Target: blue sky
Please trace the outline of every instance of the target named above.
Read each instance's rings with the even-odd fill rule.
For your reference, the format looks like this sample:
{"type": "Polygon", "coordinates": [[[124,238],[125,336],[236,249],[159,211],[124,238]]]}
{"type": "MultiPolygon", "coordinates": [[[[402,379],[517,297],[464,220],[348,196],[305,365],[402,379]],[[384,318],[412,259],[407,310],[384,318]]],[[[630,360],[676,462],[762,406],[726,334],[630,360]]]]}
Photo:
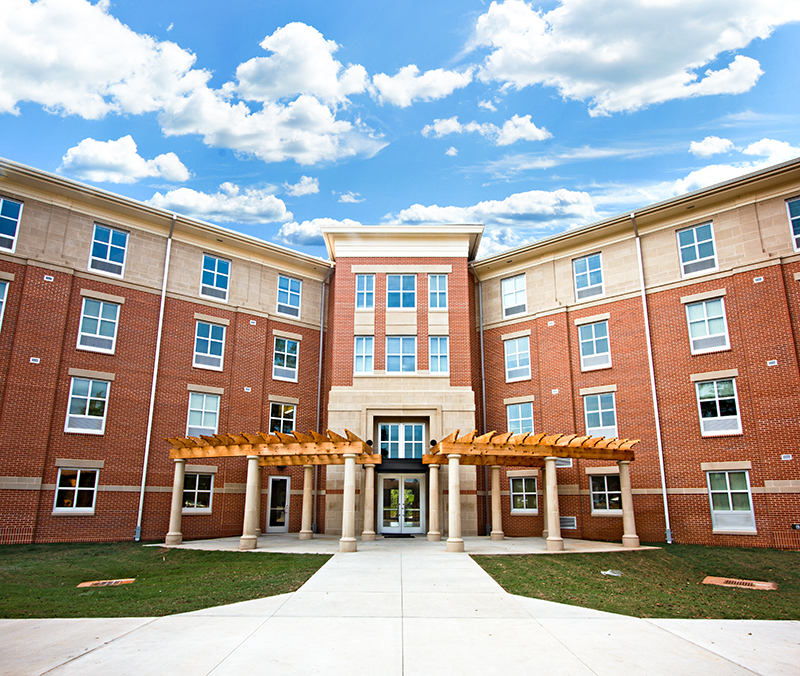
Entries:
{"type": "Polygon", "coordinates": [[[563,0],[559,2],[395,1],[233,0],[226,2],[152,0],[0,0],[0,156],[325,258],[318,227],[327,223],[485,223],[481,257],[800,156],[800,113],[797,106],[800,0],[563,0]]]}

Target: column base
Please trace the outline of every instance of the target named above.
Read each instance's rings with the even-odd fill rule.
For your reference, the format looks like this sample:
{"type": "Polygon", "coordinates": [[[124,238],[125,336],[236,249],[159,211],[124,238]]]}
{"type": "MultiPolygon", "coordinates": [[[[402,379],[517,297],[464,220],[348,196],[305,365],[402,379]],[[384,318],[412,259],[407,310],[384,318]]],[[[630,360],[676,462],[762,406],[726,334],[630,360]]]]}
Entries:
{"type": "Polygon", "coordinates": [[[257,545],[257,537],[254,535],[250,536],[246,536],[242,535],[240,539],[239,550],[247,550],[256,549],[257,545]]]}
{"type": "Polygon", "coordinates": [[[346,538],[342,537],[339,542],[340,543],[339,550],[342,553],[346,553],[353,552],[357,551],[357,540],[354,538],[346,538]]]}
{"type": "Polygon", "coordinates": [[[170,546],[182,544],[182,533],[178,532],[171,532],[167,534],[165,540],[165,544],[170,546]]]}
{"type": "Polygon", "coordinates": [[[634,535],[624,535],[622,539],[622,543],[624,547],[636,548],[640,546],[640,541],[638,536],[634,535]]]}
{"type": "Polygon", "coordinates": [[[430,541],[441,541],[441,532],[437,531],[431,531],[427,533],[427,540],[430,541]]]}
{"type": "Polygon", "coordinates": [[[448,538],[446,545],[446,552],[464,552],[464,543],[463,539],[459,538],[448,538]]]}
{"type": "Polygon", "coordinates": [[[376,533],[373,531],[364,531],[361,536],[362,542],[371,541],[375,541],[376,539],[376,533]]]}
{"type": "Polygon", "coordinates": [[[546,541],[546,547],[547,551],[564,551],[564,543],[562,538],[552,538],[548,537],[546,541]]]}
{"type": "Polygon", "coordinates": [[[313,539],[313,533],[311,530],[305,531],[300,530],[299,535],[299,540],[306,540],[313,539]]]}
{"type": "Polygon", "coordinates": [[[500,531],[501,532],[491,532],[490,535],[490,539],[494,541],[504,540],[504,532],[500,531]]]}

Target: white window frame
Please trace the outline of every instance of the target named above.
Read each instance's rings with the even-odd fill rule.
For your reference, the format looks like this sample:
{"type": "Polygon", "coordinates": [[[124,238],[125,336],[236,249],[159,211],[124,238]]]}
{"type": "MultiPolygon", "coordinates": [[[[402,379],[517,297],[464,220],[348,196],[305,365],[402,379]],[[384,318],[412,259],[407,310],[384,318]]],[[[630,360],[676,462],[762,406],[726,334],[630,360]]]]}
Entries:
{"type": "Polygon", "coordinates": [[[417,343],[416,336],[386,336],[386,373],[412,373],[416,372],[417,358],[417,343]],[[399,368],[390,368],[390,359],[399,359],[399,368]],[[406,360],[413,357],[413,368],[406,368],[406,360]],[[399,352],[394,349],[398,344],[400,348],[399,352]]]}
{"type": "Polygon", "coordinates": [[[356,310],[374,310],[375,274],[356,274],[356,310]]]}
{"type": "Polygon", "coordinates": [[[610,348],[610,341],[609,320],[601,321],[578,325],[579,347],[581,366],[581,371],[587,371],[611,368],[612,364],[610,348]],[[604,326],[605,336],[598,336],[598,329],[604,326]],[[605,351],[602,351],[603,341],[605,341],[605,351]],[[588,352],[589,347],[592,351],[588,352]]]}
{"type": "Polygon", "coordinates": [[[103,435],[107,417],[111,381],[94,378],[71,377],[70,391],[67,403],[67,409],[64,432],[75,433],[103,435]],[[103,401],[103,410],[102,415],[93,415],[88,412],[95,403],[103,401]],[[85,413],[72,412],[74,403],[80,406],[80,402],[86,400],[85,413]],[[86,395],[76,393],[76,388],[82,383],[88,383],[86,395]],[[96,396],[96,384],[103,384],[104,396],[96,396]]]}
{"type": "Polygon", "coordinates": [[[517,434],[530,433],[534,433],[533,405],[532,402],[522,402],[506,405],[507,421],[507,431],[517,434]]]}
{"type": "Polygon", "coordinates": [[[302,288],[303,284],[302,280],[286,275],[278,275],[277,298],[277,302],[276,313],[298,319],[301,317],[302,295],[302,288]]]}
{"type": "Polygon", "coordinates": [[[440,310],[448,308],[448,274],[428,274],[429,305],[429,309],[436,309],[440,310]]]}
{"type": "Polygon", "coordinates": [[[221,395],[193,391],[189,391],[189,403],[187,415],[187,421],[186,436],[212,436],[218,433],[220,415],[221,395]],[[194,416],[195,422],[199,413],[200,424],[192,424],[194,416]],[[213,425],[205,424],[213,422],[213,425]]]}
{"type": "Polygon", "coordinates": [[[591,507],[591,513],[595,516],[622,516],[622,494],[621,490],[620,477],[618,473],[611,474],[593,474],[589,476],[591,507]],[[596,504],[597,498],[601,498],[604,505],[599,507],[596,504]],[[619,507],[611,507],[613,500],[618,501],[619,507]],[[612,486],[609,486],[609,480],[616,483],[612,486]]]}
{"type": "Polygon", "coordinates": [[[184,481],[182,501],[182,514],[186,515],[207,514],[211,514],[213,507],[214,472],[187,472],[184,475],[184,481]],[[202,494],[208,494],[208,507],[197,507],[197,495],[202,494]],[[210,487],[202,490],[199,486],[202,477],[210,477],[210,487]],[[188,479],[193,479],[194,486],[187,486],[188,479]],[[194,499],[187,501],[187,494],[194,496],[194,499]]]}
{"type": "Polygon", "coordinates": [[[272,379],[293,382],[298,382],[299,354],[299,349],[300,341],[281,336],[275,336],[273,350],[273,366],[272,379]],[[295,363],[294,369],[287,365],[293,355],[295,363]],[[290,344],[294,344],[294,355],[290,349],[290,344]],[[283,349],[279,349],[279,342],[283,342],[283,349]]]}
{"type": "Polygon", "coordinates": [[[416,308],[416,274],[387,274],[386,279],[386,286],[387,308],[391,310],[408,310],[416,308]],[[400,288],[395,290],[390,290],[391,280],[400,279],[400,288]],[[391,305],[391,300],[393,296],[397,296],[400,305],[391,305]],[[406,281],[409,279],[413,281],[412,289],[406,289],[406,281]],[[407,305],[407,301],[410,296],[412,302],[407,305]]]}
{"type": "Polygon", "coordinates": [[[530,380],[531,376],[530,351],[530,340],[528,335],[521,337],[508,339],[504,341],[504,350],[505,378],[506,382],[515,382],[519,381],[530,380]],[[524,350],[520,349],[524,345],[524,350]]]}
{"type": "Polygon", "coordinates": [[[196,328],[193,353],[193,367],[197,368],[220,371],[223,370],[226,338],[226,326],[212,322],[203,320],[196,320],[196,328]],[[219,356],[212,353],[212,347],[216,344],[221,344],[219,356]],[[207,349],[203,352],[199,348],[201,342],[207,343],[207,349]],[[205,330],[206,326],[208,331],[208,336],[200,336],[201,330],[205,330]],[[218,336],[220,329],[222,333],[221,338],[218,336]]]}
{"type": "Polygon", "coordinates": [[[510,504],[510,513],[517,515],[536,515],[539,513],[538,506],[538,482],[537,478],[534,474],[533,476],[509,476],[509,482],[510,504]],[[523,506],[519,507],[515,506],[517,496],[522,498],[523,506]],[[533,506],[530,505],[532,500],[533,506]]]}
{"type": "Polygon", "coordinates": [[[229,297],[230,279],[231,268],[232,264],[230,260],[212,254],[204,253],[202,259],[200,296],[221,302],[227,302],[229,297]],[[219,285],[224,279],[224,287],[219,285]],[[213,267],[209,266],[209,263],[213,263],[213,267]]]}
{"type": "Polygon", "coordinates": [[[575,296],[576,302],[604,295],[604,278],[602,262],[602,254],[600,252],[574,259],[572,261],[575,296]],[[592,276],[599,272],[600,280],[592,282],[592,276]],[[597,265],[593,264],[596,258],[597,265]]]}
{"type": "Polygon", "coordinates": [[[602,392],[599,393],[583,395],[584,418],[586,435],[594,437],[602,436],[612,438],[618,437],[618,418],[616,409],[615,392],[602,392]],[[613,414],[614,421],[613,425],[603,425],[603,419],[609,412],[613,414]],[[589,421],[599,414],[599,418],[600,425],[591,426],[589,421]],[[593,402],[597,402],[597,409],[594,408],[593,402]]]}
{"type": "Polygon", "coordinates": [[[445,374],[449,373],[449,336],[429,336],[429,373],[445,374]]]}
{"type": "Polygon", "coordinates": [[[2,326],[3,322],[4,314],[7,303],[8,288],[10,287],[10,282],[6,280],[0,280],[0,331],[2,330],[2,326]]]}
{"type": "Polygon", "coordinates": [[[730,348],[729,336],[724,301],[724,297],[719,297],[686,304],[685,309],[687,321],[687,327],[690,343],[691,354],[699,354],[722,351],[730,348]],[[692,327],[702,325],[706,335],[696,338],[692,336],[692,327]],[[709,316],[709,309],[714,303],[719,303],[722,314],[709,316]],[[711,322],[721,322],[723,330],[711,334],[711,322]],[[691,318],[694,309],[702,309],[702,317],[691,318]]]}
{"type": "Polygon", "coordinates": [[[786,201],[787,214],[792,232],[792,240],[794,251],[800,251],[800,196],[786,201]]]}
{"type": "Polygon", "coordinates": [[[374,336],[354,336],[354,373],[363,374],[372,374],[374,369],[374,336]]]}
{"type": "Polygon", "coordinates": [[[86,296],[83,300],[77,338],[76,349],[110,354],[114,354],[119,324],[120,304],[86,296]],[[109,324],[113,324],[113,334],[108,336],[100,334],[100,328],[109,324]],[[98,304],[98,315],[87,314],[87,307],[93,304],[98,304]],[[115,315],[113,320],[103,316],[108,308],[115,308],[115,315]],[[96,330],[92,332],[85,330],[86,324],[96,321],[96,330]]]}
{"type": "Polygon", "coordinates": [[[76,514],[89,515],[94,514],[95,510],[97,491],[99,483],[99,470],[78,468],[59,467],[55,490],[53,509],[53,514],[76,514]],[[69,493],[73,494],[73,505],[77,505],[79,492],[91,492],[92,499],[90,507],[64,506],[59,506],[59,497],[69,493]],[[75,482],[74,486],[62,486],[62,474],[76,472],[75,482]],[[94,473],[94,485],[90,487],[85,485],[81,487],[81,477],[90,475],[94,473]]]}
{"type": "Polygon", "coordinates": [[[269,433],[276,431],[275,424],[278,423],[279,431],[283,433],[288,434],[296,430],[297,418],[297,405],[292,403],[280,402],[270,402],[270,408],[269,433]]]}
{"type": "Polygon", "coordinates": [[[501,280],[501,293],[503,313],[504,318],[527,312],[526,274],[523,273],[510,277],[501,280]]]}
{"type": "MultiPolygon", "coordinates": [[[[742,433],[741,416],[741,411],[738,401],[738,394],[736,384],[736,377],[730,377],[695,382],[696,398],[702,437],[709,437],[736,435],[742,433]],[[720,401],[728,401],[732,399],[736,409],[735,415],[721,415],[720,401]],[[720,383],[732,382],[733,396],[720,396],[720,383]],[[709,403],[713,401],[716,402],[716,415],[703,415],[703,402],[709,403]],[[714,384],[714,397],[705,397],[701,400],[701,390],[708,392],[709,388],[702,387],[714,384]]],[[[710,411],[711,407],[707,404],[706,411],[710,411]]]]}
{"type": "Polygon", "coordinates": [[[713,229],[713,223],[709,221],[676,231],[677,244],[682,277],[690,277],[714,271],[718,269],[717,249],[713,229]],[[710,239],[703,239],[701,244],[698,244],[698,232],[708,227],[711,235],[710,239]],[[712,249],[712,255],[701,255],[700,247],[710,241],[712,249]],[[691,252],[694,257],[684,261],[684,254],[691,252]],[[691,233],[691,240],[681,235],[691,233]]]}
{"type": "Polygon", "coordinates": [[[124,277],[130,233],[124,230],[104,224],[94,223],[94,226],[90,250],[88,269],[99,274],[122,278],[124,277]],[[109,242],[97,240],[98,228],[109,231],[109,242]],[[122,249],[122,261],[112,260],[112,251],[122,249]],[[105,257],[95,255],[96,247],[107,247],[105,257]],[[119,239],[120,234],[124,239],[124,244],[120,244],[119,239]]]}
{"type": "Polygon", "coordinates": [[[387,458],[398,459],[421,459],[424,452],[425,438],[425,423],[379,423],[378,435],[379,441],[378,451],[387,458]],[[396,431],[396,438],[391,437],[396,431]],[[388,432],[388,438],[384,437],[388,432]]]}
{"type": "Polygon", "coordinates": [[[713,532],[717,533],[732,532],[756,532],[756,525],[749,474],[748,470],[710,470],[706,472],[713,532]],[[741,474],[745,476],[746,489],[736,488],[731,488],[731,477],[735,474],[741,474]],[[749,510],[733,509],[734,497],[740,497],[735,501],[741,503],[741,495],[747,495],[749,510]],[[719,483],[712,489],[712,475],[722,475],[725,479],[725,488],[720,488],[719,483]],[[715,508],[715,498],[722,495],[726,497],[728,509],[715,508]]]}
{"type": "Polygon", "coordinates": [[[4,197],[0,197],[0,225],[7,225],[13,222],[13,235],[4,234],[0,233],[0,250],[14,253],[19,233],[19,228],[24,204],[20,201],[4,197]],[[11,215],[13,211],[17,211],[16,216],[11,215]],[[19,209],[15,209],[18,205],[19,209]]]}

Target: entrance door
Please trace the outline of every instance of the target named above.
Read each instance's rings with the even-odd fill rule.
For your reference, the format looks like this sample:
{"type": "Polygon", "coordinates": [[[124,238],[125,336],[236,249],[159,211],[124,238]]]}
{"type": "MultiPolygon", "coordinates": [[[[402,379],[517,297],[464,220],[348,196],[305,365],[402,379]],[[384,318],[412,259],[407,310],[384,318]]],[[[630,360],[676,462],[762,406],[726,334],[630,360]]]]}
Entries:
{"type": "Polygon", "coordinates": [[[380,481],[379,532],[386,534],[423,534],[425,530],[425,475],[406,475],[382,474],[380,481]]]}
{"type": "Polygon", "coordinates": [[[267,532],[288,532],[289,519],[288,518],[290,489],[290,477],[286,476],[269,476],[267,520],[267,532]]]}

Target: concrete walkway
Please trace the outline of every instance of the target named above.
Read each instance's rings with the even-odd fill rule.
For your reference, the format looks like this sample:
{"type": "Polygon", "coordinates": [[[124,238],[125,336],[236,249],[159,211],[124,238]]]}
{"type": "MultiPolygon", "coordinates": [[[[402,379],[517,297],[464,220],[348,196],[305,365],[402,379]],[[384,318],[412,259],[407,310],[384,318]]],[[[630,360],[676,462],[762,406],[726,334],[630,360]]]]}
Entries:
{"type": "Polygon", "coordinates": [[[447,554],[442,544],[415,540],[380,540],[375,543],[360,543],[356,554],[336,554],[298,592],[162,618],[83,620],[0,620],[0,675],[17,676],[45,674],[91,676],[159,675],[178,676],[238,676],[242,674],[384,676],[488,674],[606,675],[615,676],[652,674],[717,676],[798,674],[800,659],[800,622],[644,620],[506,594],[467,554],[447,554]]]}

